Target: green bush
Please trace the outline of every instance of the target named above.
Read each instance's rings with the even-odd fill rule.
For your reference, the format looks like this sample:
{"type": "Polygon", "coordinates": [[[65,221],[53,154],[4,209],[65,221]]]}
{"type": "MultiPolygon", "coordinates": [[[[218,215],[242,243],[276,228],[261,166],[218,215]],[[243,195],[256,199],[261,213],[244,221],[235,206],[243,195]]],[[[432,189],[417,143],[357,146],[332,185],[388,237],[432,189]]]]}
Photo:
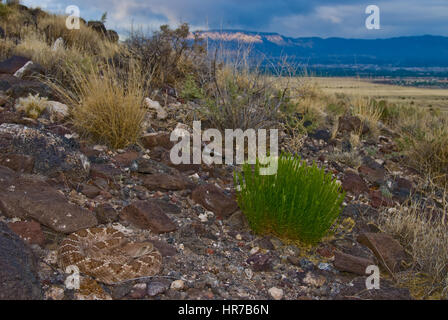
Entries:
{"type": "Polygon", "coordinates": [[[261,166],[258,161],[256,165],[244,164],[240,173],[235,173],[235,182],[237,190],[237,200],[251,227],[256,233],[267,234],[271,233],[283,238],[302,241],[306,243],[316,243],[326,234],[339,216],[342,202],[345,196],[337,182],[332,178],[331,174],[326,174],[323,169],[319,169],[315,164],[309,166],[299,158],[288,155],[281,155],[278,160],[278,169],[276,175],[260,175],[261,166]]]}
{"type": "Polygon", "coordinates": [[[198,87],[193,76],[192,75],[188,75],[185,80],[181,94],[180,93],[181,98],[188,100],[193,100],[200,99],[204,98],[204,93],[202,89],[198,87]]]}

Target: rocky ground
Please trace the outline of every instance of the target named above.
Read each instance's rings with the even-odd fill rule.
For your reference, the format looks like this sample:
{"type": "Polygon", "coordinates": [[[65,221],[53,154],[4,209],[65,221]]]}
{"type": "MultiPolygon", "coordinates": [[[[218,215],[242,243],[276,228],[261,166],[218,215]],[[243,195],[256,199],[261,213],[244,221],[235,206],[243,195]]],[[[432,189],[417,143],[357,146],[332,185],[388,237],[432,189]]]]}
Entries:
{"type": "Polygon", "coordinates": [[[194,104],[182,103],[170,96],[167,109],[160,109],[151,117],[141,144],[122,150],[113,151],[104,146],[90,144],[80,138],[65,120],[68,114],[65,107],[48,108],[38,120],[27,118],[15,110],[16,99],[37,92],[52,99],[49,87],[26,78],[26,73],[41,72],[37,67],[19,75],[13,75],[28,61],[18,56],[0,64],[0,298],[37,299],[368,299],[412,299],[408,289],[396,287],[393,274],[406,270],[408,257],[398,241],[380,231],[374,223],[380,211],[406,200],[414,189],[414,173],[400,166],[392,133],[386,130],[376,139],[362,142],[356,154],[361,166],[356,170],[351,168],[349,159],[333,155],[352,152],[353,147],[348,140],[349,133],[359,129],[360,121],[356,116],[339,118],[339,132],[335,140],[325,127],[306,137],[301,153],[302,158],[328,168],[348,192],[342,215],[333,235],[312,248],[286,242],[275,237],[255,235],[251,232],[234,198],[233,167],[194,165],[173,165],[169,159],[169,133],[180,121],[180,116],[195,108],[194,104]],[[83,274],[80,290],[68,290],[64,284],[67,275],[56,265],[57,246],[68,233],[94,226],[111,226],[120,230],[133,240],[153,242],[163,256],[163,269],[158,276],[107,286],[83,274]],[[373,264],[381,266],[381,290],[366,290],[366,267],[373,264]]]}

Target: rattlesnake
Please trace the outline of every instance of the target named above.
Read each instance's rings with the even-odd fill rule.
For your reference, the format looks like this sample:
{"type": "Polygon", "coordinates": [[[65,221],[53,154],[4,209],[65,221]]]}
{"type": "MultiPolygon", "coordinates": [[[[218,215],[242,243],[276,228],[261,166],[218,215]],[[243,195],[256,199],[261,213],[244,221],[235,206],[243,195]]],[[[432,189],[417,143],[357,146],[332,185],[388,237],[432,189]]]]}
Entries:
{"type": "Polygon", "coordinates": [[[128,242],[124,234],[115,229],[109,227],[107,228],[93,228],[81,230],[71,234],[63,240],[58,249],[58,264],[63,271],[67,270],[67,267],[72,266],[78,267],[80,272],[92,276],[97,280],[106,284],[114,284],[128,280],[156,275],[161,270],[162,264],[162,255],[154,248],[152,243],[148,242],[136,243],[128,242]]]}

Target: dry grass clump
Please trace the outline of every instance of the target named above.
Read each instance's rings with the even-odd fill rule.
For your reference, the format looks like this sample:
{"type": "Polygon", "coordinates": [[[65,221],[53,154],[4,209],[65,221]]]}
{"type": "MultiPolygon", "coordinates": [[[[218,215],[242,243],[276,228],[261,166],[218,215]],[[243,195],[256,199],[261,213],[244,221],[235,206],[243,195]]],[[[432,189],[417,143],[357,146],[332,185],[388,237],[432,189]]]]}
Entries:
{"type": "MultiPolygon", "coordinates": [[[[448,183],[448,114],[437,109],[395,104],[385,100],[376,100],[372,98],[355,95],[335,94],[330,99],[325,111],[334,118],[349,111],[359,117],[369,128],[374,137],[378,135],[380,121],[386,124],[388,128],[393,130],[399,137],[396,141],[405,157],[406,164],[426,176],[431,178],[440,185],[446,187],[448,183]]],[[[351,134],[350,141],[353,146],[360,145],[362,137],[361,130],[351,134]]],[[[335,121],[332,133],[333,138],[337,136],[337,124],[335,121]]]]}
{"type": "Polygon", "coordinates": [[[447,223],[448,201],[446,192],[440,197],[435,206],[419,201],[413,201],[398,208],[397,212],[390,214],[385,212],[379,224],[385,231],[397,236],[413,258],[413,271],[405,276],[401,281],[409,285],[415,282],[416,290],[421,297],[426,298],[437,292],[448,299],[448,227],[447,223]]]}
{"type": "MultiPolygon", "coordinates": [[[[36,22],[32,15],[25,11],[20,9],[19,7],[14,4],[0,4],[0,26],[4,30],[7,37],[12,38],[19,38],[23,35],[26,34],[29,29],[35,27],[36,22]]],[[[40,12],[37,8],[38,12],[36,10],[36,15],[40,12]]]]}
{"type": "Polygon", "coordinates": [[[131,64],[129,69],[119,72],[112,66],[95,67],[87,73],[76,70],[72,71],[73,88],[71,92],[62,86],[53,84],[53,86],[67,105],[71,106],[72,122],[77,131],[94,142],[108,145],[112,148],[122,148],[137,141],[141,132],[141,126],[144,119],[145,111],[143,105],[145,81],[141,79],[141,71],[139,65],[131,64]]]}
{"type": "Polygon", "coordinates": [[[15,42],[9,39],[0,39],[0,60],[2,60],[6,59],[12,55],[15,47],[15,42]]]}
{"type": "Polygon", "coordinates": [[[82,22],[80,22],[80,29],[75,29],[71,30],[66,27],[66,16],[54,15],[48,15],[38,19],[38,29],[41,34],[45,35],[46,40],[49,45],[52,45],[56,39],[60,38],[64,39],[66,46],[70,48],[75,48],[79,51],[86,52],[93,54],[99,54],[103,52],[103,48],[108,41],[97,32],[87,26],[82,22]]]}
{"type": "Polygon", "coordinates": [[[372,99],[364,97],[357,96],[357,97],[352,98],[351,105],[352,103],[352,111],[354,115],[359,117],[369,128],[371,133],[375,136],[378,135],[379,130],[378,129],[378,123],[382,116],[383,112],[383,108],[375,103],[372,99]]]}
{"type": "Polygon", "coordinates": [[[32,32],[31,32],[22,39],[22,40],[13,50],[13,54],[24,56],[39,64],[45,68],[47,76],[63,83],[69,87],[71,83],[70,76],[71,69],[75,68],[84,71],[88,71],[94,63],[94,59],[98,59],[76,48],[59,48],[54,50],[50,44],[45,40],[45,36],[32,32]]]}
{"type": "Polygon", "coordinates": [[[15,106],[16,110],[25,114],[30,118],[37,119],[47,107],[48,99],[44,97],[40,97],[39,94],[35,95],[29,94],[29,96],[25,98],[19,98],[15,106]]]}
{"type": "Polygon", "coordinates": [[[77,46],[62,46],[54,48],[52,44],[47,40],[45,35],[33,31],[28,33],[14,49],[12,50],[13,54],[24,56],[39,64],[45,68],[47,77],[52,79],[64,85],[70,90],[73,84],[72,75],[72,70],[78,70],[87,73],[96,65],[104,63],[112,58],[121,54],[123,50],[117,45],[106,41],[98,43],[99,53],[95,55],[77,46]]]}
{"type": "Polygon", "coordinates": [[[349,137],[350,144],[354,147],[359,147],[361,144],[361,140],[362,132],[358,132],[360,131],[356,132],[351,132],[350,135],[350,139],[349,137]]]}
{"type": "Polygon", "coordinates": [[[6,5],[0,4],[0,25],[4,30],[7,37],[13,39],[23,39],[31,33],[36,33],[41,36],[41,40],[45,40],[50,46],[59,37],[63,38],[68,47],[75,47],[79,50],[93,54],[99,54],[102,50],[104,43],[109,42],[92,29],[87,27],[83,22],[80,22],[80,29],[75,29],[71,30],[66,27],[66,20],[67,16],[63,15],[59,15],[49,14],[39,9],[24,9],[15,5],[6,5]]]}
{"type": "Polygon", "coordinates": [[[15,5],[2,5],[6,12],[0,21],[0,25],[5,31],[6,38],[0,41],[0,58],[9,58],[13,54],[22,55],[40,64],[46,69],[49,76],[62,81],[67,75],[66,65],[88,68],[91,61],[106,61],[120,52],[120,46],[105,39],[81,22],[79,30],[69,30],[66,26],[66,15],[51,15],[39,9],[24,9],[15,5]],[[53,48],[54,41],[62,37],[64,44],[58,48],[53,48]]]}
{"type": "Polygon", "coordinates": [[[399,144],[402,150],[407,156],[407,162],[410,166],[424,174],[431,177],[438,184],[446,187],[448,183],[448,116],[446,113],[419,108],[411,107],[402,107],[396,124],[396,129],[400,135],[399,144]]]}

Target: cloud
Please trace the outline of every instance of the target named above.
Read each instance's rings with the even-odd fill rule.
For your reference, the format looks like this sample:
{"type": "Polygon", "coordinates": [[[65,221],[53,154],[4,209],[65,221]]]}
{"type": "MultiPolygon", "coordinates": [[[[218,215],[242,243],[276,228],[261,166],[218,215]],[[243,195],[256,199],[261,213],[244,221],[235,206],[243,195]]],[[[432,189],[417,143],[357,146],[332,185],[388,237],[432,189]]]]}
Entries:
{"type": "Polygon", "coordinates": [[[98,19],[104,11],[108,12],[108,27],[124,32],[130,29],[132,25],[154,30],[162,24],[176,25],[182,22],[187,22],[195,29],[239,29],[257,31],[276,32],[293,37],[306,36],[314,36],[329,37],[333,36],[353,38],[358,37],[388,37],[393,36],[431,34],[448,35],[448,2],[444,0],[379,0],[375,1],[381,10],[381,30],[366,30],[365,25],[365,9],[369,3],[364,0],[320,0],[316,1],[302,0],[146,0],[83,0],[23,0],[24,4],[32,6],[40,6],[54,12],[63,13],[67,5],[77,5],[81,11],[81,15],[87,19],[98,19]]]}

